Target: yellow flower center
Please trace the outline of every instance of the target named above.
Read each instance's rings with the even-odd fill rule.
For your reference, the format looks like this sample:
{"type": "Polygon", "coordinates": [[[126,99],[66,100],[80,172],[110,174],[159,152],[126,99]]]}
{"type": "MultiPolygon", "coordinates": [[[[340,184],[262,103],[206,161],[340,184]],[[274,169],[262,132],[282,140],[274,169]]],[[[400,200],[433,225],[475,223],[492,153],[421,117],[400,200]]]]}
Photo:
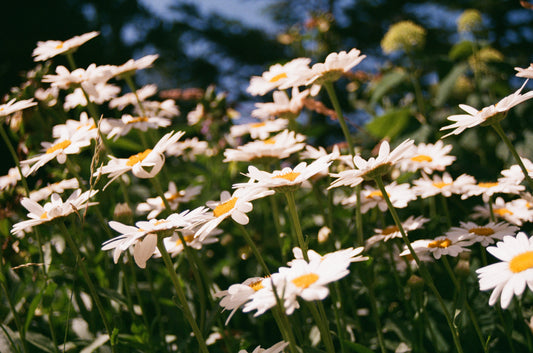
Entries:
{"type": "Polygon", "coordinates": [[[430,156],[424,155],[418,155],[411,158],[411,160],[415,162],[431,162],[433,160],[430,156]]]}
{"type": "Polygon", "coordinates": [[[491,235],[495,233],[493,229],[488,227],[477,227],[469,229],[469,233],[473,233],[480,236],[487,236],[491,235]]]}
{"type": "Polygon", "coordinates": [[[139,122],[147,122],[148,120],[148,118],[146,117],[137,117],[139,118],[134,118],[128,121],[126,124],[133,124],[139,122]]]}
{"type": "Polygon", "coordinates": [[[181,190],[167,197],[168,202],[169,201],[173,201],[180,197],[186,196],[185,195],[185,191],[183,190],[181,190]]]}
{"type": "Polygon", "coordinates": [[[305,274],[296,278],[293,279],[292,282],[294,285],[300,288],[304,289],[308,288],[308,287],[319,279],[319,275],[312,273],[308,273],[310,274],[305,274]]]}
{"type": "Polygon", "coordinates": [[[271,83],[275,83],[280,80],[288,77],[286,73],[284,72],[281,73],[272,77],[269,81],[271,83]]]}
{"type": "Polygon", "coordinates": [[[293,181],[298,177],[301,173],[291,171],[284,174],[277,175],[272,177],[274,179],[285,179],[292,182],[293,181]]]}
{"type": "MultiPolygon", "coordinates": [[[[377,190],[370,192],[366,197],[366,199],[370,199],[380,197],[378,198],[383,198],[383,195],[381,191],[377,190]]],[[[390,194],[388,193],[387,194],[390,198],[390,194]]]]}
{"type": "Polygon", "coordinates": [[[214,217],[218,217],[227,213],[235,207],[236,202],[238,198],[234,197],[222,203],[215,207],[213,211],[214,217]]]}
{"type": "Polygon", "coordinates": [[[440,240],[436,240],[428,244],[428,248],[446,248],[452,245],[452,241],[447,238],[440,240]]]}
{"type": "Polygon", "coordinates": [[[47,219],[48,217],[46,210],[40,217],[40,219],[47,219]]]}
{"type": "Polygon", "coordinates": [[[496,215],[504,217],[507,213],[509,215],[513,215],[513,212],[505,208],[501,208],[497,209],[493,209],[493,211],[496,215]]]}
{"type": "Polygon", "coordinates": [[[382,231],[382,235],[388,235],[397,232],[399,232],[399,228],[397,226],[393,225],[389,226],[388,226],[382,231]]]}
{"type": "Polygon", "coordinates": [[[479,185],[477,186],[484,188],[489,188],[497,186],[499,184],[496,182],[482,182],[477,184],[479,185]]]}
{"type": "Polygon", "coordinates": [[[451,183],[441,182],[434,182],[433,185],[434,186],[440,189],[444,188],[446,186],[451,185],[451,183]]]}
{"type": "Polygon", "coordinates": [[[263,141],[265,145],[266,144],[271,144],[271,145],[276,143],[276,140],[272,138],[268,139],[267,139],[263,141]]]}
{"type": "Polygon", "coordinates": [[[148,149],[143,152],[133,155],[129,157],[127,163],[126,161],[126,165],[131,167],[137,163],[138,163],[144,160],[152,150],[150,149],[148,149]]]}
{"type": "Polygon", "coordinates": [[[533,251],[529,251],[522,253],[514,257],[513,257],[509,263],[509,269],[514,273],[518,273],[533,267],[533,251]]]}
{"type": "Polygon", "coordinates": [[[89,130],[96,129],[96,125],[94,123],[90,123],[90,124],[81,125],[76,128],[76,130],[79,130],[83,128],[87,128],[89,130]]]}
{"type": "Polygon", "coordinates": [[[259,280],[249,284],[247,285],[250,287],[255,291],[257,292],[258,291],[261,289],[265,288],[264,287],[262,284],[263,279],[262,279],[260,280],[259,280]]]}
{"type": "Polygon", "coordinates": [[[67,148],[71,143],[71,141],[69,140],[65,140],[60,142],[59,142],[47,149],[46,152],[48,154],[52,153],[58,150],[67,148]]]}
{"type": "Polygon", "coordinates": [[[56,46],[55,49],[57,50],[58,49],[62,49],[64,44],[62,41],[61,43],[56,46]]]}
{"type": "MultiPolygon", "coordinates": [[[[183,240],[184,239],[186,243],[190,243],[194,238],[194,234],[191,235],[183,236],[183,240]]],[[[178,246],[182,244],[182,242],[180,238],[178,238],[175,244],[178,246]]]]}

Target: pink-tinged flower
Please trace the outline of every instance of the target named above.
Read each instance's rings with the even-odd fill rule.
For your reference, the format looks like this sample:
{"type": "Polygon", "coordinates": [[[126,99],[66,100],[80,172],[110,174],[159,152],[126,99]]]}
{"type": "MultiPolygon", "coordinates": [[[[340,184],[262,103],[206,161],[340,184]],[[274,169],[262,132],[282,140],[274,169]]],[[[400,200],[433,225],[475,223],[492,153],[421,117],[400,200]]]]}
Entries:
{"type": "Polygon", "coordinates": [[[486,248],[488,252],[501,261],[481,268],[476,271],[478,275],[480,290],[485,291],[493,289],[489,299],[489,305],[494,305],[500,298],[500,304],[503,309],[507,308],[512,300],[513,296],[520,296],[524,291],[526,286],[533,291],[533,238],[529,238],[525,233],[519,232],[516,237],[512,236],[506,236],[494,246],[490,246],[486,248]]]}
{"type": "Polygon", "coordinates": [[[44,61],[48,59],[56,56],[60,54],[64,54],[68,52],[72,52],[80,46],[91,39],[99,35],[99,32],[93,31],[72,38],[65,41],[54,40],[42,41],[38,41],[37,46],[33,51],[32,56],[34,57],[34,61],[44,61]]]}
{"type": "Polygon", "coordinates": [[[403,158],[405,154],[413,144],[413,140],[408,139],[399,144],[391,153],[389,144],[386,140],[381,143],[378,156],[377,158],[372,157],[365,161],[360,155],[356,155],[353,159],[354,164],[357,169],[341,171],[339,174],[330,174],[337,179],[329,186],[329,189],[336,187],[345,185],[353,187],[359,184],[366,179],[372,179],[375,177],[381,176],[389,172],[393,165],[394,165],[403,158]]]}
{"type": "Polygon", "coordinates": [[[453,131],[442,137],[444,138],[453,134],[458,135],[466,129],[485,123],[490,124],[492,119],[496,120],[501,120],[510,109],[527,100],[533,98],[533,91],[530,91],[524,94],[520,94],[525,85],[525,82],[519,89],[512,94],[502,99],[497,103],[483,108],[479,111],[471,106],[465,104],[461,104],[458,106],[468,114],[450,115],[447,119],[455,123],[443,127],[439,130],[445,130],[454,129],[453,131]],[[501,115],[501,119],[497,117],[501,115]]]}

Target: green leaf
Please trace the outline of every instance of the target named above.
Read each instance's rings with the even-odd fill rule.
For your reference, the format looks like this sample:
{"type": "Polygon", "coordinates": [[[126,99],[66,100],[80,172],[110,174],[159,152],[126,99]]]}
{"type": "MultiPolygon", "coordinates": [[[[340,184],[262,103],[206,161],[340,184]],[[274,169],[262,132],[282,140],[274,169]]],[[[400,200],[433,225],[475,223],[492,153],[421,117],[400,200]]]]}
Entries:
{"type": "Polygon", "coordinates": [[[473,54],[473,43],[469,41],[463,41],[454,45],[451,49],[448,56],[452,60],[460,60],[465,59],[471,55],[473,54]]]}
{"type": "Polygon", "coordinates": [[[462,63],[454,66],[452,69],[441,82],[438,89],[435,99],[435,105],[438,107],[442,106],[446,101],[450,95],[453,91],[456,82],[459,77],[464,74],[468,67],[467,63],[462,63]]]}
{"type": "Polygon", "coordinates": [[[20,351],[20,342],[18,333],[13,332],[9,327],[2,324],[0,324],[0,352],[4,353],[15,353],[20,351]]]}
{"type": "Polygon", "coordinates": [[[35,314],[35,311],[41,301],[44,291],[39,291],[39,293],[34,297],[29,306],[25,321],[24,328],[24,332],[27,332],[33,318],[35,314]]]}
{"type": "Polygon", "coordinates": [[[39,333],[33,332],[26,332],[26,340],[30,343],[36,347],[40,348],[41,350],[46,352],[55,353],[54,346],[53,342],[47,337],[39,333]]]}
{"type": "Polygon", "coordinates": [[[349,352],[366,353],[374,353],[372,350],[358,343],[347,341],[345,339],[344,343],[345,347],[350,348],[349,352]]]}
{"type": "Polygon", "coordinates": [[[370,100],[370,104],[372,105],[378,102],[385,94],[408,78],[408,74],[402,70],[395,70],[384,75],[381,79],[375,86],[370,100]]]}
{"type": "Polygon", "coordinates": [[[403,132],[408,125],[411,114],[409,109],[405,108],[404,109],[392,110],[381,116],[375,118],[370,121],[366,126],[367,131],[371,134],[377,138],[381,139],[387,137],[391,139],[403,132]]]}

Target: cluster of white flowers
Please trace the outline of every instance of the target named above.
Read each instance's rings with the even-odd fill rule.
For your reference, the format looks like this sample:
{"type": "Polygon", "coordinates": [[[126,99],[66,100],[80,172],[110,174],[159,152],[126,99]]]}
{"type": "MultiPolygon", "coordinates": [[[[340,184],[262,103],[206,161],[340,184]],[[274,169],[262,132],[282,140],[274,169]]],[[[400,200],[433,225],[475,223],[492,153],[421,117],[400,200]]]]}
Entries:
{"type": "Polygon", "coordinates": [[[224,291],[218,292],[214,295],[221,298],[220,305],[227,310],[232,310],[226,324],[238,308],[242,307],[243,312],[257,311],[253,316],[258,316],[277,305],[278,299],[287,315],[291,315],[299,306],[298,298],[308,301],[323,300],[329,295],[328,284],[339,280],[349,274],[348,268],[352,262],[366,261],[368,258],[361,255],[363,248],[349,248],[329,253],[323,256],[310,249],[307,254],[310,261],[306,261],[300,248],[293,248],[294,259],[288,263],[288,267],[280,267],[278,271],[265,278],[258,277],[250,278],[239,284],[234,284],[224,291]]]}

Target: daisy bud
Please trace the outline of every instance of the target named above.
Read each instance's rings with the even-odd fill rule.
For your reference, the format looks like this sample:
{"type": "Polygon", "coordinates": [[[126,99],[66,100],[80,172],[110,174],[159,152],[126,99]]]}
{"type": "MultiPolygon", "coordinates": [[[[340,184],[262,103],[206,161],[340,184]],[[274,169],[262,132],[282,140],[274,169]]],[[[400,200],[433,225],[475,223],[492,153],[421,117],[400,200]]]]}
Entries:
{"type": "Polygon", "coordinates": [[[115,208],[114,211],[114,219],[119,222],[126,224],[130,224],[134,221],[132,217],[133,213],[131,209],[127,203],[118,203],[115,208]]]}
{"type": "Polygon", "coordinates": [[[323,243],[327,241],[331,232],[331,229],[326,226],[324,226],[319,230],[318,235],[318,241],[319,243],[323,243]]]}
{"type": "Polygon", "coordinates": [[[410,275],[412,276],[408,279],[407,283],[410,288],[417,289],[423,288],[424,284],[424,280],[420,277],[416,275],[410,275]]]}
{"type": "Polygon", "coordinates": [[[468,277],[470,274],[470,264],[468,259],[460,259],[457,263],[454,269],[454,271],[459,277],[464,278],[468,277]]]}

